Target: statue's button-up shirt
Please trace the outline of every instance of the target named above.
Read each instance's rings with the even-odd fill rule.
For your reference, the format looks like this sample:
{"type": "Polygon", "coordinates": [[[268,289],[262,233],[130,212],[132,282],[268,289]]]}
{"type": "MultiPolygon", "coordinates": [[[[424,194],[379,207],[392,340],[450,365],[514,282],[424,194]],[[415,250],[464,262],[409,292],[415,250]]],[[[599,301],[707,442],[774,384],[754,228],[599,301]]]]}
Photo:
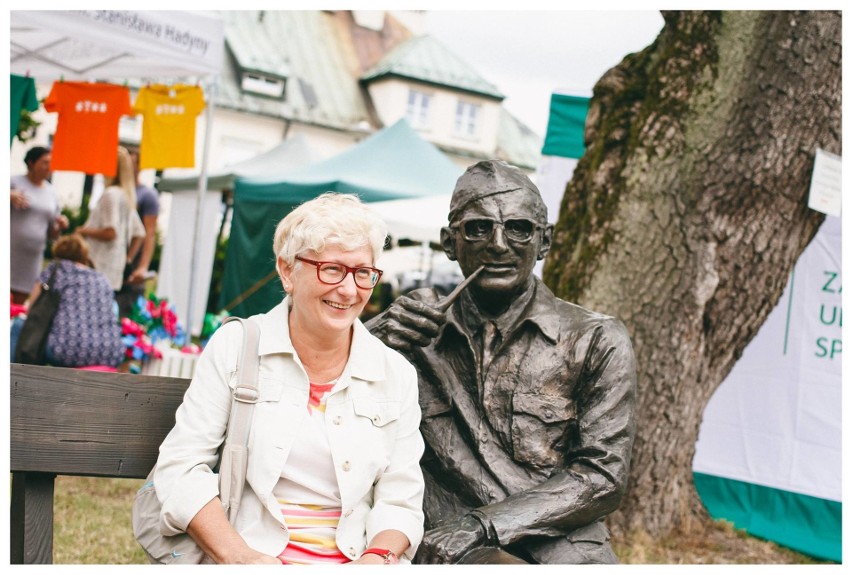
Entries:
{"type": "MultiPolygon", "coordinates": [[[[587,526],[616,509],[625,488],[634,434],[635,368],[633,349],[622,322],[556,298],[538,278],[530,290],[486,332],[486,322],[467,291],[455,302],[439,335],[428,347],[415,349],[406,355],[418,369],[423,435],[428,448],[422,464],[427,480],[425,504],[427,528],[477,507],[492,524],[501,545],[521,544],[535,557],[550,554],[576,530],[587,526]],[[492,347],[482,360],[486,340],[492,347]],[[544,545],[540,536],[551,537],[544,545]]],[[[416,299],[434,299],[425,289],[410,294],[416,299]]]]}

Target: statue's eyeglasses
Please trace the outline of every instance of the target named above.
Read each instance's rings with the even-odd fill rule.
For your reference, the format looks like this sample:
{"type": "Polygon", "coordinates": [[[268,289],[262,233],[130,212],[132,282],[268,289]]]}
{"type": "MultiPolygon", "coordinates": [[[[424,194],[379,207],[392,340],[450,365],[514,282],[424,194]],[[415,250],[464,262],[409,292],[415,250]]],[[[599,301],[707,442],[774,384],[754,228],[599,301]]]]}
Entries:
{"type": "Polygon", "coordinates": [[[320,282],[329,285],[336,285],[342,282],[345,278],[347,274],[352,273],[356,286],[363,289],[372,289],[379,281],[384,271],[370,267],[359,267],[353,268],[337,262],[325,262],[312,260],[296,256],[294,259],[316,266],[317,272],[317,277],[320,282]]]}
{"type": "Polygon", "coordinates": [[[528,219],[510,219],[502,222],[487,218],[470,218],[449,226],[454,229],[461,229],[463,237],[468,241],[475,242],[490,240],[496,227],[501,227],[506,238],[515,243],[527,243],[532,240],[535,231],[545,227],[528,219]]]}

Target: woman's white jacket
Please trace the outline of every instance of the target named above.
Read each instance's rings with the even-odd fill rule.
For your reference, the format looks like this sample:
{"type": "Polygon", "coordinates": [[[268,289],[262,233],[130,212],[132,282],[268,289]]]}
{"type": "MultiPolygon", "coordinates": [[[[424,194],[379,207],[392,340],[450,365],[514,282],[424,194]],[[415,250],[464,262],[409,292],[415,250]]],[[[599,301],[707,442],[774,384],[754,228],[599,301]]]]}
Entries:
{"type": "MultiPolygon", "coordinates": [[[[339,549],[352,560],[360,556],[373,536],[384,529],[403,531],[412,544],[403,557],[411,560],[423,535],[423,478],[419,464],[424,446],[419,430],[420,417],[416,371],[404,358],[371,335],[359,320],[355,322],[349,362],[341,378],[328,397],[325,415],[327,433],[342,501],[342,513],[336,536],[339,549]]],[[[248,448],[247,483],[234,526],[251,548],[274,556],[281,552],[290,538],[273,491],[290,452],[294,438],[308,416],[309,381],[289,337],[287,300],[268,312],[251,318],[260,324],[259,402],[255,405],[248,448]]],[[[161,446],[154,481],[162,506],[160,527],[164,536],[183,532],[199,510],[218,494],[218,476],[212,471],[218,461],[217,450],[224,439],[235,379],[235,367],[242,345],[242,327],[231,321],[216,331],[203,352],[181,406],[177,409],[175,425],[161,446]]]]}

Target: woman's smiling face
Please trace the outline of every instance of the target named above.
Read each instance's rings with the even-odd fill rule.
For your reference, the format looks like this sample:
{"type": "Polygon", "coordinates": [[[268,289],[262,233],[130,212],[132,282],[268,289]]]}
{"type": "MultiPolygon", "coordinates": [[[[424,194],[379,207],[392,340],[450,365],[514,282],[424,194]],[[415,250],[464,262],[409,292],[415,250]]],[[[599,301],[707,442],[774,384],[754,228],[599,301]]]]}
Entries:
{"type": "MultiPolygon", "coordinates": [[[[318,335],[331,335],[335,333],[348,332],[367,304],[372,293],[372,289],[365,289],[357,287],[351,273],[347,273],[342,282],[335,285],[328,285],[318,280],[317,269],[314,265],[297,261],[292,268],[279,260],[279,272],[292,300],[291,317],[291,328],[308,330],[318,335]],[[290,289],[286,286],[289,281],[290,289]]],[[[368,246],[349,251],[332,246],[319,253],[311,251],[304,254],[305,258],[322,262],[335,262],[351,267],[373,267],[373,252],[368,246]]]]}

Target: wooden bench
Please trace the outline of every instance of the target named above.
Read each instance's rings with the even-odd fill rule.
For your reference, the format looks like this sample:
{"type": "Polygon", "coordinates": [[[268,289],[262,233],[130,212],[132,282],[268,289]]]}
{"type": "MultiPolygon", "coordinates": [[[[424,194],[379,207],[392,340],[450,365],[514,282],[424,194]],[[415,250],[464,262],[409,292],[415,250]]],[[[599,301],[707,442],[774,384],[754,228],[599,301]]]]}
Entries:
{"type": "Polygon", "coordinates": [[[15,364],[10,365],[10,469],[12,473],[12,492],[10,522],[11,564],[51,564],[53,557],[53,527],[54,481],[56,475],[88,476],[144,479],[155,464],[160,444],[174,424],[174,416],[190,380],[170,377],[120,374],[15,364]]]}

